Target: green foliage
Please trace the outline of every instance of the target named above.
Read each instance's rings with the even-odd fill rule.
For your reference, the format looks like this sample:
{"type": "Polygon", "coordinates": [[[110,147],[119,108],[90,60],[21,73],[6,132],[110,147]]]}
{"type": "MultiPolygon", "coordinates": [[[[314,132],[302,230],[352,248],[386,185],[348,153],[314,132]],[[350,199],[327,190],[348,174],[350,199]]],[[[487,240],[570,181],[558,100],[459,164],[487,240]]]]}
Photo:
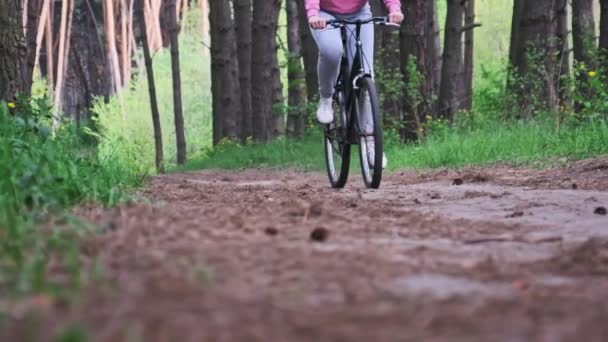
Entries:
{"type": "Polygon", "coordinates": [[[81,202],[90,201],[114,206],[122,197],[124,188],[139,184],[141,180],[128,168],[110,155],[99,156],[94,147],[83,142],[82,134],[72,126],[60,127],[54,134],[50,134],[51,108],[46,97],[30,100],[22,98],[16,103],[0,103],[0,293],[7,291],[19,294],[44,291],[56,292],[66,281],[58,284],[47,278],[47,267],[50,259],[54,258],[68,270],[68,284],[77,285],[80,280],[78,251],[76,242],[81,231],[63,228],[54,228],[56,222],[62,222],[59,226],[68,227],[73,220],[65,214],[64,209],[81,202]]]}

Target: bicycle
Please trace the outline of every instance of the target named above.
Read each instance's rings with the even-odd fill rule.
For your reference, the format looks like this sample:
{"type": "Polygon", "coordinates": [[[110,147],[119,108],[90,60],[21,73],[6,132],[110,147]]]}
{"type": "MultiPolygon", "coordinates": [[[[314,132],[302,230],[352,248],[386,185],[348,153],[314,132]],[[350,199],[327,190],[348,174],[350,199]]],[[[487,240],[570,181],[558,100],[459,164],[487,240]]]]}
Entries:
{"type": "Polygon", "coordinates": [[[373,17],[368,19],[352,21],[342,20],[331,20],[327,22],[328,28],[341,29],[344,54],[341,61],[340,72],[335,84],[334,101],[334,121],[330,124],[326,125],[324,137],[325,143],[325,155],[327,170],[331,186],[335,188],[343,188],[348,180],[352,145],[359,145],[359,153],[362,175],[366,187],[378,189],[381,183],[383,168],[383,131],[381,125],[381,115],[377,92],[372,75],[366,72],[362,63],[364,59],[360,38],[361,26],[369,24],[400,26],[389,22],[387,17],[373,17]],[[348,65],[348,25],[355,25],[354,34],[356,50],[350,71],[348,65]],[[371,110],[373,132],[365,132],[362,121],[361,110],[366,108],[371,110]],[[374,138],[374,157],[373,164],[369,162],[366,139],[374,138]]]}

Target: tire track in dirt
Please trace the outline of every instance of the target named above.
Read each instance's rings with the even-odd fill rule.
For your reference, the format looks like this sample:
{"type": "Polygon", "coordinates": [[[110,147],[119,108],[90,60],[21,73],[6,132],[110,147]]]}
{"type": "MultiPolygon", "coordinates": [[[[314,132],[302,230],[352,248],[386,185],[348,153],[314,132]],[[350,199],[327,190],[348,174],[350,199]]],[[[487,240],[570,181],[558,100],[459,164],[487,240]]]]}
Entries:
{"type": "MultiPolygon", "coordinates": [[[[608,329],[604,323],[608,316],[608,217],[594,213],[595,208],[608,205],[608,178],[599,174],[608,162],[600,159],[551,170],[536,171],[496,167],[389,175],[380,191],[363,190],[354,174],[349,187],[340,191],[329,189],[324,175],[291,171],[250,170],[241,172],[210,171],[157,176],[143,193],[150,203],[130,203],[114,209],[80,208],[78,214],[103,228],[103,233],[84,243],[84,260],[94,260],[104,266],[105,281],[93,284],[80,304],[69,309],[55,307],[39,317],[38,341],[52,335],[74,320],[91,331],[94,341],[140,340],[145,341],[409,341],[605,341],[608,329]],[[330,232],[323,243],[311,241],[310,233],[320,227],[330,232]]],[[[23,336],[19,321],[10,320],[0,327],[7,337],[23,336]]]]}

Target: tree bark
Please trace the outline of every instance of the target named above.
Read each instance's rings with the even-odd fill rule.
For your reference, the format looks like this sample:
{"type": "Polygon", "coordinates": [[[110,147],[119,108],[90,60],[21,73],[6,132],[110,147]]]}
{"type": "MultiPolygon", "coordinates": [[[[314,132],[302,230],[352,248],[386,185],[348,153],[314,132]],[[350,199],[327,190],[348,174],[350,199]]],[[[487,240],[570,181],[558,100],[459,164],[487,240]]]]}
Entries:
{"type": "MultiPolygon", "coordinates": [[[[241,100],[238,76],[239,72],[238,62],[234,57],[237,53],[236,39],[231,7],[229,1],[209,1],[211,40],[211,64],[213,111],[213,142],[217,145],[223,138],[239,139],[237,124],[241,108],[241,100]]],[[[263,81],[268,84],[269,78],[263,81]]]]}
{"type": "Polygon", "coordinates": [[[120,63],[116,46],[116,30],[114,4],[114,0],[104,0],[104,19],[107,49],[108,59],[113,81],[113,92],[118,94],[123,85],[121,73],[120,63]]]}
{"type": "Polygon", "coordinates": [[[464,86],[463,63],[463,48],[462,39],[464,12],[466,3],[461,0],[447,0],[448,5],[445,34],[445,45],[443,55],[443,61],[439,101],[439,116],[452,122],[457,112],[463,108],[463,90],[464,86]]]}
{"type": "MultiPolygon", "coordinates": [[[[273,86],[272,93],[272,109],[271,118],[272,126],[271,139],[285,135],[286,125],[286,115],[283,91],[283,86],[281,78],[281,69],[278,60],[278,54],[279,48],[277,43],[277,39],[278,31],[272,41],[273,42],[272,67],[272,82],[273,86]]],[[[278,18],[277,23],[278,25],[278,18]]]]}
{"type": "Polygon", "coordinates": [[[536,109],[555,111],[557,107],[559,77],[557,57],[559,24],[554,0],[542,0],[530,1],[516,0],[515,4],[514,23],[517,27],[511,44],[510,59],[517,77],[509,76],[509,96],[513,96],[518,102],[518,108],[516,112],[518,116],[530,117],[536,109]]]}
{"type": "Polygon", "coordinates": [[[155,162],[157,173],[164,173],[163,151],[162,132],[155,85],[153,67],[147,34],[146,22],[143,11],[143,0],[137,0],[137,6],[141,35],[141,43],[143,50],[147,76],[151,111],[154,132],[155,150],[155,162]]]}
{"type": "Polygon", "coordinates": [[[54,96],[54,102],[56,111],[56,115],[54,125],[58,124],[58,116],[62,109],[63,92],[65,80],[65,73],[68,55],[67,51],[69,46],[68,44],[69,36],[68,29],[69,13],[68,9],[72,0],[67,0],[62,3],[60,27],[59,32],[59,47],[57,55],[57,59],[56,76],[57,74],[54,96]]]}
{"type": "Polygon", "coordinates": [[[27,4],[28,5],[27,14],[27,21],[25,33],[26,36],[27,46],[26,75],[25,86],[27,89],[31,89],[34,69],[36,61],[37,49],[37,34],[39,27],[39,22],[41,15],[43,0],[29,0],[27,4]]]}
{"type": "Polygon", "coordinates": [[[260,141],[266,141],[270,139],[272,135],[273,114],[274,89],[276,83],[274,78],[276,74],[276,37],[281,0],[254,0],[253,5],[253,28],[252,38],[256,43],[256,49],[253,50],[252,59],[252,107],[254,115],[253,134],[254,139],[260,141]]]}
{"type": "Polygon", "coordinates": [[[593,0],[572,0],[572,33],[574,60],[579,63],[584,65],[590,70],[595,68],[593,59],[593,55],[596,48],[595,27],[595,22],[593,8],[593,0]]]}
{"type": "Polygon", "coordinates": [[[568,0],[556,0],[556,13],[558,22],[557,43],[558,52],[557,56],[559,68],[559,83],[558,87],[559,91],[559,102],[562,104],[567,104],[570,99],[570,94],[567,87],[563,86],[562,80],[565,80],[570,74],[570,54],[569,41],[568,4],[568,0]]]}
{"type": "Polygon", "coordinates": [[[600,0],[601,11],[600,20],[600,32],[599,47],[602,65],[605,73],[608,73],[608,0],[600,0]]]}
{"type": "Polygon", "coordinates": [[[84,1],[80,1],[74,10],[69,52],[66,58],[69,60],[69,66],[66,70],[64,88],[62,99],[62,112],[75,120],[78,127],[82,121],[90,118],[90,108],[95,96],[108,97],[112,90],[112,79],[106,57],[106,49],[99,33],[103,29],[97,25],[103,21],[101,4],[84,1]]]}
{"type": "Polygon", "coordinates": [[[307,16],[304,5],[304,0],[296,0],[298,3],[300,18],[300,31],[301,37],[302,53],[306,83],[306,89],[308,102],[312,102],[318,99],[319,86],[317,66],[318,62],[318,48],[311,34],[307,16]]]}
{"type": "Polygon", "coordinates": [[[437,98],[439,93],[441,81],[442,59],[442,51],[440,34],[441,32],[437,8],[437,1],[427,1],[427,13],[429,22],[427,34],[427,48],[429,57],[427,60],[426,70],[428,70],[428,80],[432,85],[432,95],[430,99],[430,106],[429,106],[431,114],[436,114],[438,111],[438,103],[437,98]]]}
{"type": "Polygon", "coordinates": [[[433,58],[432,51],[429,47],[429,37],[432,27],[429,20],[433,17],[428,12],[430,8],[426,0],[409,0],[401,2],[405,13],[405,19],[400,31],[401,71],[405,88],[404,104],[404,112],[401,118],[400,138],[404,141],[416,141],[420,136],[421,123],[426,115],[430,115],[430,104],[433,94],[433,58]]]}
{"type": "Polygon", "coordinates": [[[182,166],[186,161],[186,144],[184,124],[182,105],[181,84],[180,58],[179,53],[179,42],[178,37],[179,27],[177,23],[176,0],[168,0],[168,13],[167,17],[168,21],[168,28],[171,46],[171,53],[172,75],[173,85],[174,119],[176,134],[177,156],[177,164],[182,166]]]}
{"type": "Polygon", "coordinates": [[[24,61],[27,55],[27,47],[23,31],[21,0],[5,0],[0,2],[0,100],[4,100],[13,101],[18,94],[29,95],[30,90],[26,86],[26,73],[24,61]]]}
{"type": "Polygon", "coordinates": [[[242,142],[253,135],[252,126],[253,126],[252,111],[251,88],[252,46],[252,0],[234,0],[234,10],[238,57],[239,80],[241,99],[240,117],[241,127],[240,137],[242,142]]]}
{"type": "Polygon", "coordinates": [[[465,26],[464,69],[464,101],[462,109],[470,111],[472,109],[473,101],[473,87],[474,65],[474,29],[476,13],[475,10],[475,0],[468,0],[466,3],[465,26]]]}
{"type": "Polygon", "coordinates": [[[300,137],[304,135],[306,126],[306,94],[302,61],[301,30],[299,7],[297,1],[287,1],[286,6],[288,29],[288,104],[287,135],[293,137],[300,137]]]}

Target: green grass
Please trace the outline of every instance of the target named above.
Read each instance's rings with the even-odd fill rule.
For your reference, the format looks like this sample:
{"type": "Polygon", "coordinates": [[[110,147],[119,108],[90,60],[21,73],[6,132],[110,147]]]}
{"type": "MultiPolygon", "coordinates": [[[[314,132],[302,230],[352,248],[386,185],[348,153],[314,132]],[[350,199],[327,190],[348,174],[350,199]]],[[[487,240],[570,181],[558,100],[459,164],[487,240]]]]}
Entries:
{"type": "MultiPolygon", "coordinates": [[[[389,133],[386,149],[389,160],[389,171],[412,168],[460,167],[470,165],[487,165],[495,163],[527,164],[540,160],[565,157],[572,159],[578,159],[608,154],[608,124],[603,120],[574,127],[564,128],[558,132],[548,123],[537,122],[515,123],[502,125],[492,124],[471,130],[467,129],[446,129],[440,133],[432,134],[417,144],[399,144],[389,133]]],[[[325,168],[321,134],[318,130],[313,130],[306,138],[299,140],[282,139],[265,144],[251,144],[244,146],[224,144],[195,158],[179,170],[214,169],[237,169],[263,167],[276,168],[294,168],[320,171],[325,168]]],[[[357,168],[357,149],[353,149],[353,171],[357,168]]]]}
{"type": "Polygon", "coordinates": [[[51,109],[44,97],[33,101],[23,99],[9,108],[6,103],[0,102],[0,295],[38,293],[66,294],[66,290],[79,284],[81,279],[78,244],[79,236],[86,231],[69,214],[67,210],[78,203],[89,202],[112,206],[125,197],[127,189],[141,184],[141,177],[135,173],[130,165],[122,162],[110,154],[100,155],[90,143],[91,138],[69,125],[60,128],[52,135],[49,126],[51,109]],[[47,277],[47,265],[53,257],[68,270],[69,281],[62,280],[58,283],[47,277]]]}

